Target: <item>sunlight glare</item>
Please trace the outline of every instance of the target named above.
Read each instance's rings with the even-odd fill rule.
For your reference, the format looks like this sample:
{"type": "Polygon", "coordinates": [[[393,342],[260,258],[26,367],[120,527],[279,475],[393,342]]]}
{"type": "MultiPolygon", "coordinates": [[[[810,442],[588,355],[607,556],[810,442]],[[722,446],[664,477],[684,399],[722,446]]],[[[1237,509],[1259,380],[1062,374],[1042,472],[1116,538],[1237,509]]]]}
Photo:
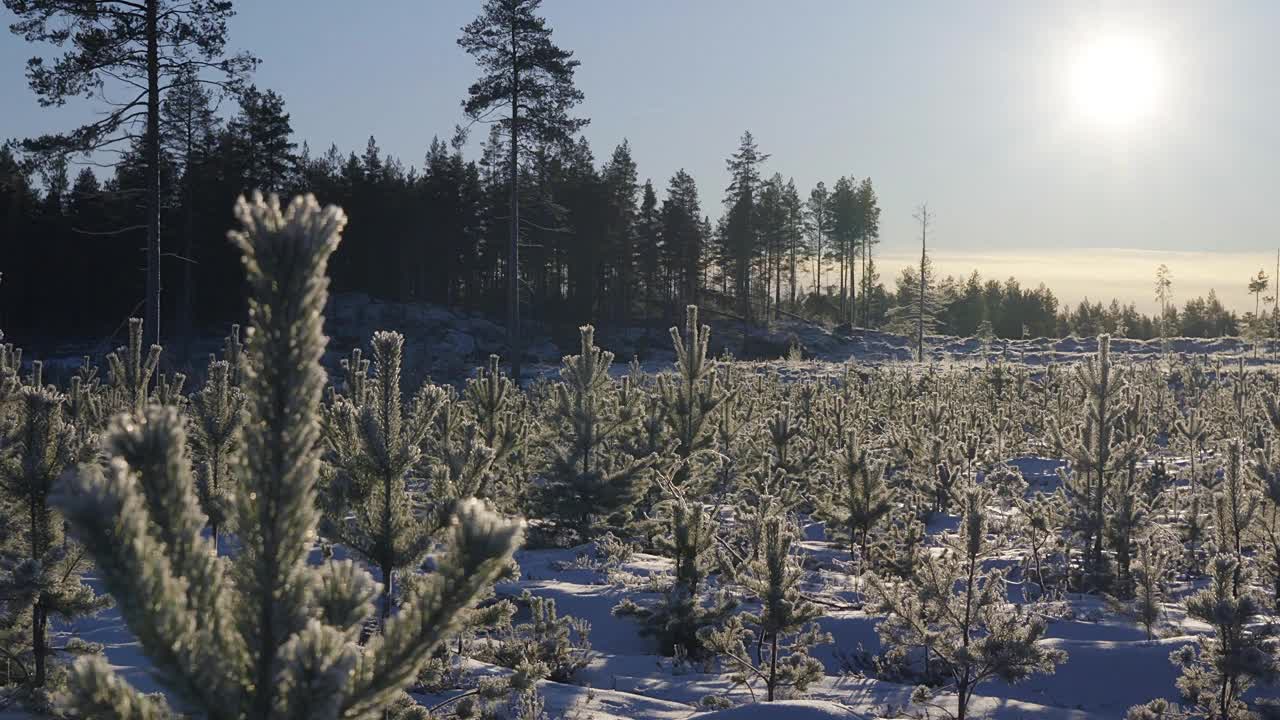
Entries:
{"type": "Polygon", "coordinates": [[[1071,78],[1071,90],[1075,108],[1084,117],[1097,125],[1112,129],[1123,129],[1137,126],[1149,118],[1158,103],[1162,78],[1157,54],[1151,46],[1138,37],[1113,36],[1095,40],[1083,48],[1073,63],[1071,78]]]}

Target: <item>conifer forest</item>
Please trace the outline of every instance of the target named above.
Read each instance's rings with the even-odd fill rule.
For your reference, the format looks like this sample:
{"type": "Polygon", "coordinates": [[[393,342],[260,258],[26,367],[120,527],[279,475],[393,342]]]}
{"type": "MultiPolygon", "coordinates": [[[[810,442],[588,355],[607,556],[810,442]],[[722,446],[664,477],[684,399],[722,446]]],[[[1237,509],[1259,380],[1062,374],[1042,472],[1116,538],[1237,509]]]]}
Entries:
{"type": "Polygon", "coordinates": [[[1155,313],[1131,301],[1061,303],[1049,287],[937,273],[931,258],[937,211],[921,203],[912,217],[911,264],[886,284],[880,273],[881,200],[871,178],[846,175],[803,191],[750,133],[735,129],[723,198],[702,198],[690,172],[643,183],[626,139],[600,163],[585,137],[575,52],[558,44],[541,0],[477,1],[453,48],[472,74],[452,136],[431,141],[422,167],[407,167],[371,139],[361,155],[299,144],[282,93],[254,84],[259,58],[237,49],[229,0],[3,0],[13,42],[32,55],[24,77],[41,108],[98,97],[91,123],[5,143],[0,156],[0,718],[271,720],[905,718],[1084,720],[1266,720],[1280,714],[1280,303],[1264,269],[1233,286],[1245,313],[1210,294],[1176,303],[1169,267],[1154,269],[1155,313]]]}

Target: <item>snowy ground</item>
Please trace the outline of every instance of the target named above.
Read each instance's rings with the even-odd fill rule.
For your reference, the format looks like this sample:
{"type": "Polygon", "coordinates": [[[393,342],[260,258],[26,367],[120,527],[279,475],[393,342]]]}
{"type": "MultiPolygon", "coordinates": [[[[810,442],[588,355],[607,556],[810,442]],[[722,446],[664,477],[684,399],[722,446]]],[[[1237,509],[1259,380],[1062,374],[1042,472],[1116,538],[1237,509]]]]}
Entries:
{"type": "MultiPolygon", "coordinates": [[[[634,619],[614,617],[610,610],[626,596],[642,603],[658,596],[646,589],[647,581],[669,572],[670,562],[641,553],[611,570],[597,562],[593,547],[571,549],[527,550],[518,554],[521,578],[498,585],[499,596],[517,597],[524,591],[555,599],[560,612],[589,620],[593,659],[571,684],[542,683],[548,716],[627,720],[692,718],[857,718],[904,717],[912,687],[866,678],[850,667],[849,657],[860,647],[873,652],[878,648],[874,617],[853,609],[832,609],[820,622],[836,642],[816,648],[828,676],[808,693],[805,702],[704,713],[696,708],[702,697],[719,693],[743,704],[751,699],[748,689],[734,688],[725,676],[672,666],[640,632],[634,619]]],[[[1176,670],[1167,659],[1171,651],[1207,628],[1185,618],[1176,601],[1192,589],[1188,586],[1174,591],[1163,637],[1149,643],[1137,623],[1109,613],[1099,597],[1073,596],[1054,606],[1047,640],[1069,653],[1069,660],[1051,676],[1038,676],[1015,686],[993,683],[983,686],[974,702],[974,717],[1078,720],[1122,717],[1128,707],[1159,696],[1174,697],[1176,670]]],[[[112,610],[58,631],[105,644],[107,660],[133,685],[147,692],[161,689],[147,671],[148,664],[116,611],[112,610]]],[[[837,567],[846,550],[823,541],[820,527],[810,527],[804,546],[812,573],[813,593],[837,607],[856,599],[852,582],[837,567]]],[[[1014,459],[1033,489],[1054,485],[1057,461],[1040,458],[1014,459]]],[[[931,532],[955,521],[945,516],[932,523],[931,532]]],[[[479,667],[474,670],[479,675],[494,669],[479,667]]],[[[423,697],[425,705],[442,699],[423,697]]],[[[21,715],[0,713],[7,720],[21,715]]]]}
{"type": "MultiPolygon", "coordinates": [[[[626,597],[643,603],[658,596],[644,589],[645,579],[669,572],[669,560],[640,554],[609,573],[595,561],[591,548],[522,551],[518,556],[522,577],[498,586],[499,595],[517,597],[524,591],[555,599],[560,612],[589,620],[593,660],[569,685],[542,683],[548,716],[629,720],[701,717],[729,719],[903,717],[913,687],[863,677],[849,659],[860,648],[877,651],[876,618],[854,609],[838,609],[856,599],[850,580],[835,567],[846,551],[822,540],[822,532],[811,532],[804,546],[810,560],[813,592],[833,604],[821,624],[836,640],[814,651],[825,667],[826,677],[802,702],[704,713],[696,705],[706,695],[725,695],[736,702],[750,701],[749,690],[733,687],[727,677],[674,666],[640,633],[637,621],[612,616],[611,609],[626,597]]],[[[1158,697],[1174,698],[1176,672],[1168,654],[1208,628],[1185,618],[1179,603],[1193,588],[1189,584],[1173,591],[1162,638],[1149,642],[1138,623],[1112,614],[1098,597],[1070,596],[1054,607],[1047,640],[1070,654],[1054,675],[1035,677],[1014,687],[995,682],[981,687],[973,705],[974,717],[1065,719],[1120,718],[1130,706],[1158,697]]],[[[838,376],[848,361],[857,365],[910,361],[910,342],[904,337],[866,331],[849,338],[797,323],[769,332],[771,340],[793,334],[803,348],[806,360],[760,359],[747,368],[794,377],[838,376]]],[[[1080,358],[1096,351],[1096,341],[1089,339],[998,341],[985,346],[977,340],[930,337],[928,359],[944,365],[973,365],[996,358],[1031,367],[1080,358]]],[[[133,686],[148,692],[160,690],[135,642],[115,609],[57,630],[104,644],[108,660],[133,686]]],[[[1248,349],[1239,339],[1173,339],[1167,347],[1172,353],[1231,363],[1248,349]]],[[[1055,484],[1058,461],[1044,458],[1015,459],[1032,489],[1055,484]]],[[[1158,358],[1164,349],[1160,343],[1116,339],[1112,351],[1135,359],[1158,358]]],[[[640,367],[649,372],[670,368],[670,354],[656,351],[640,367]]],[[[552,376],[559,368],[548,361],[527,367],[528,377],[552,376]]],[[[623,349],[614,371],[628,372],[623,349]]],[[[0,711],[3,720],[22,716],[0,711]]]]}

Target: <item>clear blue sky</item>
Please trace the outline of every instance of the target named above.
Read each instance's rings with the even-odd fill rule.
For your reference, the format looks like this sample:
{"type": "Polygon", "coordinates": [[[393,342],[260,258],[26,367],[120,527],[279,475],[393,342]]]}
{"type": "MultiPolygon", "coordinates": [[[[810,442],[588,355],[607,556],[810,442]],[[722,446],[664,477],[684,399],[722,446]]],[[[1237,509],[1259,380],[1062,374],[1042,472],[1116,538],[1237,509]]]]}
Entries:
{"type": "MultiPolygon", "coordinates": [[[[705,210],[717,214],[726,180],[723,162],[747,128],[772,157],[764,170],[795,178],[802,190],[845,174],[873,177],[883,208],[882,233],[886,255],[908,252],[914,233],[911,209],[925,199],[937,216],[935,239],[941,251],[1031,257],[1080,249],[1079,262],[1092,262],[1087,247],[1150,250],[1152,268],[1170,250],[1170,266],[1192,284],[1200,252],[1238,254],[1240,270],[1208,282],[1235,305],[1235,290],[1280,244],[1275,206],[1280,153],[1279,2],[987,2],[763,0],[547,0],[543,8],[559,43],[583,62],[576,79],[587,97],[579,112],[593,120],[586,132],[599,161],[628,137],[641,172],[661,190],[674,170],[684,167],[698,180],[705,210]],[[1134,70],[1107,67],[1080,80],[1084,59],[1098,42],[1133,50],[1155,88],[1091,87],[1134,70]],[[1151,95],[1132,108],[1134,93],[1151,95]]],[[[459,103],[477,70],[455,42],[460,28],[478,12],[479,1],[240,0],[231,35],[232,47],[253,50],[263,61],[255,82],[283,93],[299,141],[360,151],[369,135],[407,164],[419,164],[432,135],[446,137],[463,118],[459,103]]],[[[0,40],[0,137],[14,137],[67,127],[90,112],[84,105],[41,110],[25,86],[21,65],[34,49],[7,33],[0,40]]],[[[1111,296],[1105,287],[1064,288],[1066,295],[1111,296]]]]}

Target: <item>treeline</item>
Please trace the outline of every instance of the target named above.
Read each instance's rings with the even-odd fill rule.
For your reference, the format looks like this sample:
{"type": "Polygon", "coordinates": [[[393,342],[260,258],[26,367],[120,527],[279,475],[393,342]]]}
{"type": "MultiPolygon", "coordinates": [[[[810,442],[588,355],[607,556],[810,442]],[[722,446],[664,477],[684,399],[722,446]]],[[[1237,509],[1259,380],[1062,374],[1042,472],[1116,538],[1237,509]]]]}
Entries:
{"type": "MultiPolygon", "coordinates": [[[[748,132],[728,164],[733,179],[716,222],[704,211],[693,176],[681,169],[660,190],[650,181],[640,182],[629,144],[624,141],[601,163],[583,138],[561,152],[548,147],[523,169],[522,300],[529,318],[547,324],[668,322],[691,301],[760,321],[786,313],[830,323],[894,328],[893,310],[909,325],[919,291],[918,271],[905,268],[891,289],[882,284],[876,261],[879,209],[871,179],[839,178],[830,190],[821,181],[803,197],[794,181],[759,172],[765,157],[748,132]]],[[[480,158],[466,159],[461,142],[431,141],[420,170],[382,152],[373,137],[359,155],[330,146],[323,154],[295,141],[282,96],[250,87],[229,119],[218,119],[210,97],[192,85],[173,89],[164,106],[172,137],[163,160],[164,221],[171,230],[164,261],[165,319],[175,334],[219,328],[243,316],[242,270],[223,234],[235,196],[255,188],[287,194],[307,191],[348,209],[352,222],[331,270],[335,291],[358,291],[386,300],[431,302],[499,315],[505,297],[507,216],[503,142],[496,135],[481,145],[480,158]]],[[[104,182],[87,166],[71,177],[67,163],[36,164],[9,148],[0,150],[0,191],[6,241],[0,319],[11,331],[30,336],[109,335],[140,308],[144,241],[140,154],[127,152],[104,182]]],[[[930,279],[931,332],[1005,337],[1113,334],[1144,338],[1160,336],[1159,318],[1139,313],[1132,304],[1090,302],[1064,307],[1046,286],[1024,287],[1016,280],[983,279],[976,271],[967,278],[930,279]]],[[[1242,320],[1212,293],[1167,310],[1167,334],[1203,337],[1239,334],[1242,320]]]]}

